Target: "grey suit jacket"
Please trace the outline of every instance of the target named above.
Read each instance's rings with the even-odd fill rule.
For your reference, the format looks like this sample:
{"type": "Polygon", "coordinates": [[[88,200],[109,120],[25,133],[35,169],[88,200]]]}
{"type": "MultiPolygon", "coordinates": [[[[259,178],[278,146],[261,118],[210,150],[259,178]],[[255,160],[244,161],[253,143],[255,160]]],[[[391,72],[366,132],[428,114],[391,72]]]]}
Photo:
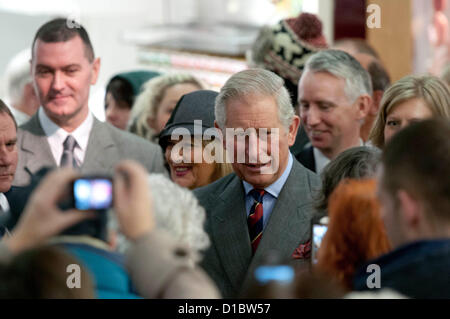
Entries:
{"type": "MultiPolygon", "coordinates": [[[[157,145],[132,134],[118,129],[107,123],[103,123],[95,118],[89,138],[85,157],[81,169],[81,173],[86,174],[112,174],[116,164],[122,160],[127,159],[135,160],[145,166],[149,172],[157,172],[168,173],[164,167],[161,148],[157,145]]],[[[19,159],[13,184],[15,186],[22,186],[27,185],[30,181],[30,177],[43,167],[48,166],[53,167],[58,166],[53,156],[46,136],[41,126],[37,113],[30,120],[19,128],[18,133],[18,141],[17,145],[19,153],[19,159]]]]}
{"type": "MultiPolygon", "coordinates": [[[[263,234],[257,250],[253,258],[247,223],[244,188],[240,179],[233,173],[207,186],[198,189],[193,192],[207,212],[206,230],[211,240],[211,246],[206,252],[201,265],[216,283],[224,298],[234,298],[250,287],[254,270],[264,259],[265,254],[271,250],[276,250],[282,258],[290,258],[299,244],[303,244],[310,240],[310,225],[314,212],[311,194],[320,188],[319,177],[294,160],[293,166],[289,176],[279,195],[263,234]]],[[[295,260],[301,263],[307,260],[295,260]]]]}

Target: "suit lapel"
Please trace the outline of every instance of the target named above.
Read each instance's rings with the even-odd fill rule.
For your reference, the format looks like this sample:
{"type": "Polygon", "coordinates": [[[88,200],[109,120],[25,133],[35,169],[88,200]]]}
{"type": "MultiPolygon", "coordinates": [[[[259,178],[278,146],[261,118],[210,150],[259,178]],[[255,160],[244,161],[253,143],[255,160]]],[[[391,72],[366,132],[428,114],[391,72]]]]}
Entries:
{"type": "Polygon", "coordinates": [[[294,251],[298,246],[309,238],[310,227],[311,201],[309,195],[310,191],[307,186],[306,182],[307,178],[303,168],[294,160],[292,170],[281,192],[280,193],[258,247],[250,265],[245,281],[245,285],[249,284],[255,269],[264,259],[264,257],[268,251],[275,250],[282,258],[290,258],[294,251]]]}
{"type": "Polygon", "coordinates": [[[212,231],[216,247],[223,266],[231,281],[236,290],[240,289],[242,283],[251,259],[251,248],[246,219],[245,202],[244,190],[241,181],[236,175],[222,193],[218,195],[219,199],[217,202],[217,206],[212,213],[212,231]]]}
{"type": "Polygon", "coordinates": [[[41,168],[46,166],[51,167],[58,166],[54,159],[46,136],[40,124],[37,112],[24,127],[20,131],[23,136],[21,148],[21,152],[27,152],[33,154],[33,156],[26,156],[26,162],[24,163],[24,167],[30,174],[34,174],[41,168]]]}
{"type": "Polygon", "coordinates": [[[120,157],[115,143],[110,134],[110,132],[105,124],[101,122],[94,117],[94,123],[90,134],[85,156],[81,169],[82,173],[93,174],[106,171],[111,172],[113,167],[120,157]]]}

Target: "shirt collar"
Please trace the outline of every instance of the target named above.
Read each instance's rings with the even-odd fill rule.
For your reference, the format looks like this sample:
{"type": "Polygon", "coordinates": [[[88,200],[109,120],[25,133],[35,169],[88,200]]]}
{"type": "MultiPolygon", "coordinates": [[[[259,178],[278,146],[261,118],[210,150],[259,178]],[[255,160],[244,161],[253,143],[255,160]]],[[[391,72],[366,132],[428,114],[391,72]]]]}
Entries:
{"type": "Polygon", "coordinates": [[[70,133],[66,131],[53,122],[46,114],[42,107],[40,107],[38,113],[39,120],[46,136],[57,141],[58,143],[62,144],[65,140],[69,134],[73,136],[76,141],[78,146],[84,151],[87,147],[89,136],[91,130],[93,125],[93,116],[90,111],[85,120],[74,131],[70,133]]]}
{"type": "MultiPolygon", "coordinates": [[[[273,183],[264,189],[267,192],[273,196],[273,197],[278,198],[279,195],[291,171],[293,164],[293,160],[292,155],[289,151],[288,163],[282,175],[273,183]]],[[[254,188],[252,185],[247,182],[243,180],[243,184],[246,196],[247,195],[248,195],[250,191],[254,188]]]]}

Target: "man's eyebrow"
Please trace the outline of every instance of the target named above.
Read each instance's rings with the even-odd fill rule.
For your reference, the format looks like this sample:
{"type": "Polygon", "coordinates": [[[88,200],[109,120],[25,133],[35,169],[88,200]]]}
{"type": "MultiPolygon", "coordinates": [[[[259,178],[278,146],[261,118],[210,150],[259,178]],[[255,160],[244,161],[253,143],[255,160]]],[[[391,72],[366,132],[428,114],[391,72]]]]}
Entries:
{"type": "Polygon", "coordinates": [[[38,64],[37,63],[36,68],[44,68],[51,69],[51,67],[47,65],[43,64],[38,64]]]}
{"type": "Polygon", "coordinates": [[[337,105],[337,104],[332,101],[322,100],[323,101],[318,101],[317,104],[322,105],[330,106],[333,107],[337,105]]]}
{"type": "Polygon", "coordinates": [[[17,137],[13,138],[7,141],[7,143],[17,143],[17,137]]]}
{"type": "Polygon", "coordinates": [[[74,63],[74,64],[67,65],[62,68],[64,69],[76,67],[77,68],[81,67],[80,64],[78,64],[74,63]]]}
{"type": "Polygon", "coordinates": [[[330,104],[335,105],[335,103],[331,100],[327,100],[323,99],[319,100],[313,100],[299,99],[298,102],[301,103],[307,103],[324,104],[330,104]]]}
{"type": "MultiPolygon", "coordinates": [[[[81,67],[80,64],[74,63],[72,64],[66,65],[61,68],[64,69],[75,67],[81,67]]],[[[36,68],[40,68],[53,69],[53,67],[43,64],[38,64],[37,63],[36,68]]]]}

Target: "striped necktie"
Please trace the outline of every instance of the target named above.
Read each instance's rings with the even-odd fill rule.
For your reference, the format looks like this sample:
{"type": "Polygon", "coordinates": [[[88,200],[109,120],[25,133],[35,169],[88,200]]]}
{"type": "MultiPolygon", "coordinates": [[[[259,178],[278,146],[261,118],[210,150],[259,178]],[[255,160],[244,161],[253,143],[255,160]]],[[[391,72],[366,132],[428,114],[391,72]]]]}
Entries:
{"type": "Polygon", "coordinates": [[[263,228],[263,197],[266,191],[259,189],[252,189],[249,194],[254,198],[254,202],[250,210],[250,213],[247,220],[252,248],[253,254],[254,254],[258,246],[262,236],[263,228]]]}

